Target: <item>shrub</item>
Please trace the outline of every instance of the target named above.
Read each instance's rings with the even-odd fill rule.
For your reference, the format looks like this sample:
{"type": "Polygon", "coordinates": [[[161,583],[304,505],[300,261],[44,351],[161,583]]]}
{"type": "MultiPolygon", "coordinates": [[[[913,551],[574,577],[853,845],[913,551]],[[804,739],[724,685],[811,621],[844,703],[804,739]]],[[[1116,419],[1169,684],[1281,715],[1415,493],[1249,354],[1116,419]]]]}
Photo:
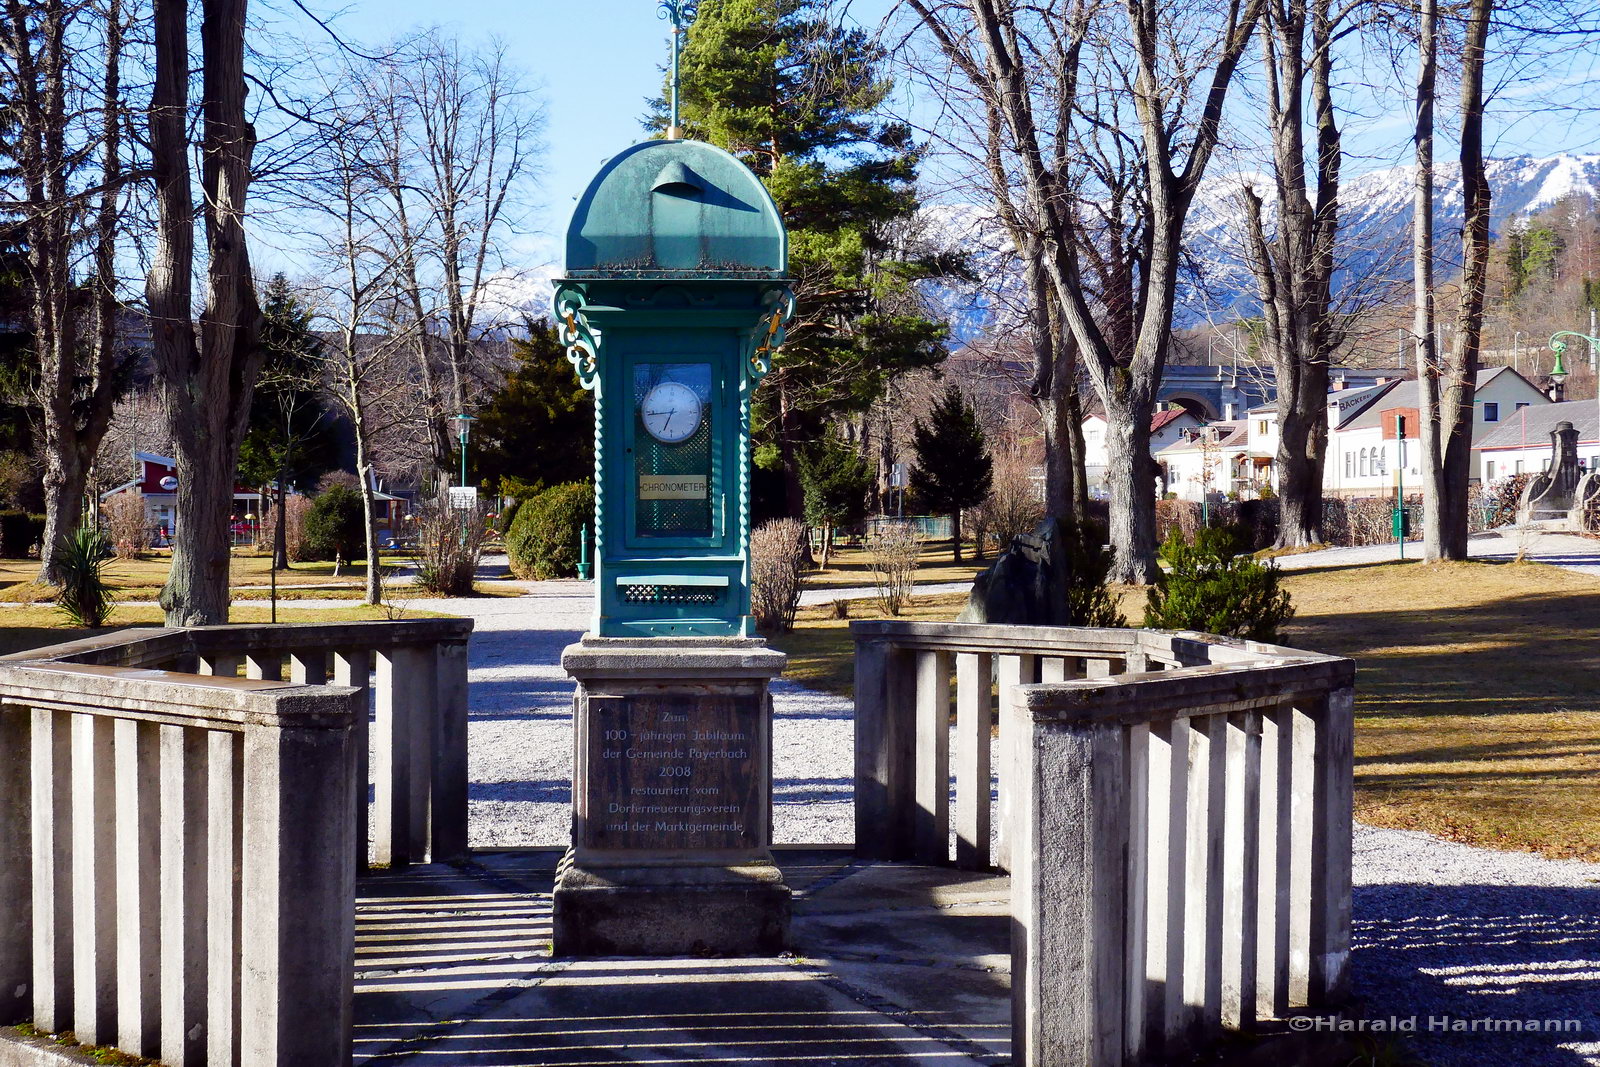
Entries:
{"type": "Polygon", "coordinates": [[[111,496],[102,506],[109,531],[110,542],[119,559],[131,559],[150,549],[150,533],[142,494],[134,491],[127,491],[111,496]]]}
{"type": "Polygon", "coordinates": [[[111,551],[105,536],[93,525],[85,523],[77,528],[64,547],[57,564],[60,583],[57,606],[77,627],[96,628],[103,626],[116,601],[101,572],[111,551]]]}
{"type": "Polygon", "coordinates": [[[1107,581],[1114,561],[1107,539],[1106,527],[1092,520],[1078,525],[1069,519],[1060,521],[1066,567],[1067,625],[1093,627],[1125,627],[1127,621],[1118,608],[1118,601],[1107,581]]]}
{"type": "Polygon", "coordinates": [[[508,502],[496,519],[494,525],[495,531],[502,537],[508,536],[516,515],[524,503],[523,499],[519,497],[513,497],[508,502]]]}
{"type": "MultiPolygon", "coordinates": [[[[303,562],[312,558],[306,532],[306,522],[314,505],[311,499],[302,494],[290,493],[284,499],[285,525],[285,551],[288,563],[303,562]]],[[[264,507],[258,545],[260,550],[270,556],[274,550],[278,512],[275,500],[270,499],[264,507]]]]}
{"type": "Polygon", "coordinates": [[[348,486],[335,484],[328,487],[315,498],[304,521],[306,559],[331,560],[340,563],[363,557],[366,549],[365,517],[360,492],[348,486]]]}
{"type": "Polygon", "coordinates": [[[1293,615],[1289,594],[1279,588],[1279,573],[1275,565],[1262,563],[1244,553],[1247,544],[1244,532],[1232,527],[1199,530],[1192,546],[1174,532],[1162,545],[1160,555],[1170,568],[1148,592],[1144,624],[1148,627],[1192,630],[1262,641],[1276,641],[1278,627],[1293,615]]]}
{"type": "Polygon", "coordinates": [[[576,576],[579,556],[578,541],[582,526],[589,525],[592,537],[594,518],[594,496],[590,483],[572,483],[547,489],[523,504],[518,510],[506,539],[506,547],[511,569],[519,578],[541,580],[576,576]]]}
{"type": "Polygon", "coordinates": [[[785,518],[767,522],[752,532],[751,543],[752,612],[758,629],[764,632],[779,633],[792,630],[799,603],[807,561],[807,527],[797,519],[785,518]]]}
{"type": "Polygon", "coordinates": [[[36,549],[41,544],[45,527],[45,516],[13,510],[0,513],[0,557],[20,559],[36,554],[36,549]]]}
{"type": "Polygon", "coordinates": [[[451,508],[447,496],[441,496],[421,506],[418,527],[418,565],[416,583],[423,588],[442,595],[464,596],[473,593],[473,580],[489,530],[486,512],[481,506],[473,508],[451,508]]]}
{"type": "Polygon", "coordinates": [[[867,548],[870,554],[878,605],[889,616],[898,616],[914,589],[917,568],[923,541],[911,523],[888,522],[877,526],[867,540],[867,548]]]}

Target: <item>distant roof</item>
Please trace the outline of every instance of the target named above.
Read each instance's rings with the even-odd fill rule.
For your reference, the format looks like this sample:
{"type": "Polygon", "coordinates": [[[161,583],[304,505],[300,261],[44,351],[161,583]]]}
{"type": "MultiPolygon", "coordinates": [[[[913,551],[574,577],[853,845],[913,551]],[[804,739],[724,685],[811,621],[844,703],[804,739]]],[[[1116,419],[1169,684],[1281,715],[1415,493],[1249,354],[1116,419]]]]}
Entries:
{"type": "MultiPolygon", "coordinates": [[[[1382,387],[1383,392],[1371,402],[1362,405],[1353,417],[1346,417],[1339,425],[1339,429],[1357,429],[1380,426],[1382,412],[1399,408],[1414,409],[1420,407],[1418,383],[1414,378],[1382,387]]],[[[1538,388],[1511,368],[1502,366],[1478,370],[1475,388],[1482,389],[1496,378],[1509,374],[1521,380],[1537,393],[1538,388]]],[[[1335,395],[1330,393],[1330,403],[1335,395]]]]}
{"type": "Polygon", "coordinates": [[[1186,415],[1191,415],[1188,410],[1181,408],[1169,408],[1157,412],[1152,416],[1151,425],[1151,432],[1157,432],[1186,415]]]}
{"type": "MultiPolygon", "coordinates": [[[[1216,440],[1208,443],[1208,447],[1229,448],[1245,448],[1248,440],[1247,424],[1242,420],[1212,422],[1206,427],[1217,434],[1216,440]]],[[[1202,439],[1185,437],[1159,450],[1157,454],[1197,451],[1202,447],[1202,439]]]]}
{"type": "Polygon", "coordinates": [[[1579,432],[1579,442],[1594,442],[1600,439],[1600,411],[1595,400],[1586,400],[1534,405],[1504,415],[1501,422],[1473,445],[1475,449],[1508,449],[1526,446],[1532,449],[1548,450],[1551,446],[1551,433],[1560,422],[1570,422],[1579,432]]]}

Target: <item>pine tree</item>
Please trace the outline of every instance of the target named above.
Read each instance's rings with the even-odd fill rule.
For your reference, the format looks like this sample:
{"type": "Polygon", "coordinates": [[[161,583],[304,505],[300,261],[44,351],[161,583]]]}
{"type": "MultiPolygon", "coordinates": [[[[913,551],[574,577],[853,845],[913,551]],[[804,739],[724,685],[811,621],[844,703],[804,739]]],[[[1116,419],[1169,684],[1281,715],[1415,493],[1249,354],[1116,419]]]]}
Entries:
{"type": "Polygon", "coordinates": [[[911,488],[921,502],[935,514],[948,514],[952,517],[953,562],[961,563],[961,511],[983,501],[991,489],[993,464],[975,408],[967,402],[956,386],[950,385],[934,408],[926,425],[919,419],[914,426],[913,437],[915,464],[911,473],[911,488]]]}
{"type": "Polygon", "coordinates": [[[583,388],[573,374],[553,326],[547,321],[529,322],[527,339],[512,343],[519,363],[479,412],[474,434],[478,442],[477,465],[481,482],[506,495],[528,498],[547,487],[591,480],[593,475],[594,395],[583,388]]]}
{"type": "Polygon", "coordinates": [[[803,489],[804,513],[805,521],[822,532],[821,567],[826,568],[832,545],[832,536],[835,526],[859,524],[865,515],[872,474],[866,462],[859,453],[830,429],[801,454],[798,470],[803,489]]]}
{"type": "Polygon", "coordinates": [[[240,480],[253,485],[275,483],[274,504],[276,514],[273,568],[288,569],[285,516],[287,487],[292,483],[306,485],[338,464],[338,444],[318,386],[322,342],[311,328],[311,313],[294,293],[281,272],[273,277],[265,288],[259,344],[264,354],[247,434],[241,443],[238,468],[240,480]]]}
{"type": "Polygon", "coordinates": [[[943,361],[947,328],[925,314],[915,287],[920,280],[965,272],[958,257],[897,249],[890,233],[916,213],[917,154],[908,126],[878,117],[893,84],[883,72],[887,55],[866,32],[835,24],[821,0],[705,0],[689,33],[682,61],[682,113],[689,135],[706,139],[738,155],[766,183],[788,228],[798,313],[766,384],[758,394],[753,420],[758,466],[783,466],[787,512],[797,515],[803,506],[798,457],[833,418],[867,410],[896,375],[943,361]]]}

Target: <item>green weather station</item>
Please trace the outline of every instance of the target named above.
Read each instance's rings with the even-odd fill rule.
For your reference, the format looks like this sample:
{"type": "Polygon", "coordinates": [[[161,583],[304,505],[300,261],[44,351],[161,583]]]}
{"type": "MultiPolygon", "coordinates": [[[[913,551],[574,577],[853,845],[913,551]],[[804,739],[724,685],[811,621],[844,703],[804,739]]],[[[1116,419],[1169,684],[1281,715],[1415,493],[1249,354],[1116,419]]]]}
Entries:
{"type": "Polygon", "coordinates": [[[557,280],[554,304],[563,343],[583,385],[595,392],[596,612],[590,632],[599,637],[754,636],[749,587],[750,402],[794,309],[787,274],[787,239],[778,211],[758,178],[732,155],[707,143],[671,138],[638,144],[608,161],[581,197],[567,233],[565,277],[557,280]]]}

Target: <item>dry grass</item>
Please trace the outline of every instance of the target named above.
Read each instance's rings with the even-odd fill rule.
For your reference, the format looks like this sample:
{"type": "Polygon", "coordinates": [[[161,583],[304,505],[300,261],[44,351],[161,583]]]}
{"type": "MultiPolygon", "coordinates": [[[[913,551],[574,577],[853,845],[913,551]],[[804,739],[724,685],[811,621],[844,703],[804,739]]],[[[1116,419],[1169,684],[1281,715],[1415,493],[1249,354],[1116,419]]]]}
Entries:
{"type": "MultiPolygon", "coordinates": [[[[862,545],[839,547],[831,554],[827,570],[812,570],[805,575],[806,588],[813,589],[872,587],[875,581],[871,565],[872,556],[862,545]]],[[[986,560],[958,565],[951,563],[951,542],[947,539],[924,541],[916,579],[917,584],[924,585],[962,581],[970,582],[976,573],[994,562],[992,555],[986,560]]],[[[969,549],[965,557],[971,560],[969,549]]]]}
{"type": "MultiPolygon", "coordinates": [[[[66,625],[64,616],[53,607],[0,607],[0,655],[72,640],[91,632],[66,625]]],[[[279,607],[278,620],[285,623],[308,622],[379,621],[387,618],[384,609],[358,605],[331,609],[296,609],[279,607]]],[[[153,606],[119,606],[113,613],[105,631],[134,626],[158,626],[163,622],[161,610],[153,606]]],[[[235,606],[230,610],[230,621],[236,623],[267,623],[270,617],[269,606],[235,606]]],[[[409,618],[441,617],[438,613],[410,608],[405,615],[409,618]]]]}
{"type": "MultiPolygon", "coordinates": [[[[1370,824],[1420,830],[1472,844],[1600,861],[1600,691],[1593,680],[1600,676],[1600,580],[1543,565],[1464,563],[1431,565],[1397,563],[1285,574],[1298,614],[1283,633],[1283,644],[1351,656],[1357,661],[1357,817],[1370,824]]],[[[825,607],[804,609],[796,631],[773,642],[792,657],[787,677],[834,693],[851,693],[849,622],[827,619],[825,607]]],[[[917,597],[904,618],[951,619],[960,611],[964,596],[917,597]]],[[[1121,606],[1131,621],[1142,617],[1143,592],[1126,588],[1121,606]]],[[[874,617],[869,600],[851,604],[855,617],[874,617]]]]}
{"type": "MultiPolygon", "coordinates": [[[[136,560],[109,560],[104,573],[120,599],[153,599],[166,580],[170,565],[170,553],[158,550],[136,560]]],[[[278,574],[277,580],[280,590],[304,586],[335,585],[359,589],[365,577],[365,562],[344,565],[338,577],[334,577],[332,562],[292,563],[289,570],[278,574]]],[[[0,602],[27,602],[28,587],[36,580],[39,565],[37,560],[0,560],[0,602]]],[[[236,551],[231,558],[230,585],[236,588],[254,586],[268,587],[271,583],[270,556],[236,551]]]]}

